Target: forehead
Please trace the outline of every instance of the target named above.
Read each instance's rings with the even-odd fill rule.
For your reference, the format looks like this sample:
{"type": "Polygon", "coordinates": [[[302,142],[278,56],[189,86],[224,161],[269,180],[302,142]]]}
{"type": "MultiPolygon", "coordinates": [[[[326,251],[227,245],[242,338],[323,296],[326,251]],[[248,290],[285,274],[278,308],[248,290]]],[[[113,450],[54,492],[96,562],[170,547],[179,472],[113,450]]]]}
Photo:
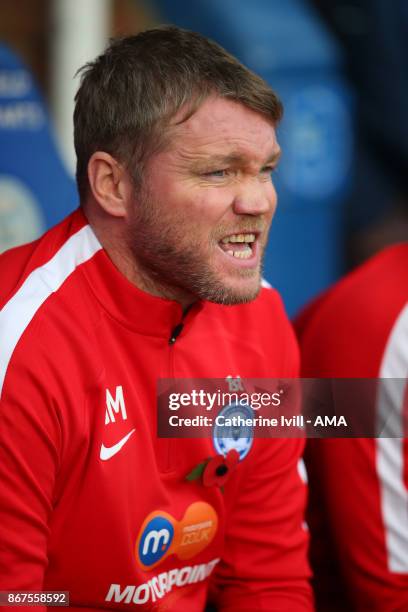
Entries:
{"type": "Polygon", "coordinates": [[[252,160],[258,160],[262,163],[266,158],[278,150],[275,129],[271,121],[262,115],[237,102],[218,97],[212,97],[205,100],[195,113],[187,121],[177,124],[183,115],[175,116],[170,148],[183,154],[200,157],[201,155],[210,156],[237,154],[243,158],[247,157],[252,160]]]}

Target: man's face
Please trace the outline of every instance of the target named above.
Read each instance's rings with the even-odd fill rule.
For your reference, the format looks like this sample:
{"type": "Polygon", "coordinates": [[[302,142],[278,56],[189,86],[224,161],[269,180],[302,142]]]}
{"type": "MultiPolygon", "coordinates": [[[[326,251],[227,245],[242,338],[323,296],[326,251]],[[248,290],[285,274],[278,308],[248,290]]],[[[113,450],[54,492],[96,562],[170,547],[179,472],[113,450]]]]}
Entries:
{"type": "Polygon", "coordinates": [[[276,193],[270,176],[277,162],[279,151],[274,128],[266,118],[238,103],[217,97],[213,97],[206,100],[188,120],[178,125],[176,116],[168,148],[153,156],[148,163],[141,193],[136,194],[129,216],[130,225],[129,242],[144,289],[156,294],[180,301],[184,307],[198,298],[224,304],[235,304],[249,301],[255,298],[260,289],[261,265],[270,225],[276,206],[276,193]]]}

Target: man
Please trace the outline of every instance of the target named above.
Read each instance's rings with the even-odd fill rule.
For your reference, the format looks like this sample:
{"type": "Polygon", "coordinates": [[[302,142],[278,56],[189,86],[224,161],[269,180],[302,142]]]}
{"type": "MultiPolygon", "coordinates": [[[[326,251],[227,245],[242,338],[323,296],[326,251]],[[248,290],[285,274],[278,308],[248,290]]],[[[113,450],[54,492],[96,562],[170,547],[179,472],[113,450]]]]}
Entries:
{"type": "Polygon", "coordinates": [[[318,609],[327,611],[346,610],[385,612],[408,610],[408,464],[406,420],[408,407],[408,389],[406,385],[408,370],[408,244],[404,243],[386,249],[356,270],[304,311],[297,322],[303,358],[302,367],[304,377],[330,377],[379,378],[376,404],[375,425],[379,438],[309,440],[306,458],[311,489],[310,518],[313,557],[315,562],[318,609]],[[339,568],[339,574],[327,572],[330,547],[333,561],[339,568]],[[341,596],[346,595],[350,602],[340,603],[341,596]]]}
{"type": "MultiPolygon", "coordinates": [[[[303,444],[298,440],[250,440],[224,491],[207,481],[186,479],[203,460],[221,455],[211,439],[161,439],[156,436],[156,389],[159,378],[291,377],[299,374],[296,344],[276,291],[261,287],[261,262],[277,200],[271,177],[280,153],[274,130],[281,116],[281,104],[267,85],[214,43],[197,34],[173,28],[160,28],[114,42],[104,53],[84,68],[74,116],[80,208],[37,242],[6,253],[0,261],[2,284],[1,337],[2,429],[1,480],[4,492],[0,524],[4,543],[0,572],[0,590],[69,590],[71,607],[84,609],[129,608],[196,611],[204,609],[210,580],[213,596],[220,610],[248,611],[253,609],[295,612],[312,609],[306,558],[307,537],[302,525],[305,490],[297,468],[303,444]]],[[[212,476],[224,479],[231,463],[230,453],[212,476]]]]}

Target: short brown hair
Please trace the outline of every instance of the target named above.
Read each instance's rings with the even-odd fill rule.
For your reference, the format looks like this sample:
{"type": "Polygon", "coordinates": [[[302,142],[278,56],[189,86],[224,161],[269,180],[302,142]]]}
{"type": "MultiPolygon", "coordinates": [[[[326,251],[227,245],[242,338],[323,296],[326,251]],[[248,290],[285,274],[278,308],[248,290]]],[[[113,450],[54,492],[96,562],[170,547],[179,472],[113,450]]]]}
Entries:
{"type": "Polygon", "coordinates": [[[186,107],[186,115],[183,121],[193,114],[204,100],[213,94],[239,102],[251,109],[266,116],[276,125],[282,115],[282,103],[266,82],[248,69],[216,43],[197,33],[169,26],[144,31],[134,36],[113,40],[104,53],[80,69],[81,83],[75,98],[74,127],[74,139],[77,158],[77,182],[81,200],[85,199],[88,189],[87,166],[92,153],[101,150],[109,153],[129,168],[136,183],[141,184],[144,164],[150,155],[164,146],[167,125],[181,108],[186,107]]]}

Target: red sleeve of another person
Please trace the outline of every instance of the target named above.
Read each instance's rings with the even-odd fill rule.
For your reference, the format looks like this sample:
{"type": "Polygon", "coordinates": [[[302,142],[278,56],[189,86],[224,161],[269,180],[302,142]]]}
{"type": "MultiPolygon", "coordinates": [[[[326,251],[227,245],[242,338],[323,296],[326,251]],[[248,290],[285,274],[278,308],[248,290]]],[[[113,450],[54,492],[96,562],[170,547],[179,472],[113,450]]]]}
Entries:
{"type": "MultiPolygon", "coordinates": [[[[381,612],[408,610],[408,549],[407,432],[401,427],[401,438],[316,439],[309,441],[306,455],[311,495],[309,511],[319,610],[350,610],[347,597],[356,611],[370,610],[381,612]],[[337,603],[344,598],[343,605],[337,603]]],[[[401,378],[407,380],[408,368],[408,245],[399,245],[385,250],[347,277],[308,308],[298,319],[296,325],[301,346],[303,377],[401,378]]],[[[401,396],[393,408],[402,418],[407,407],[407,395],[405,386],[405,396],[401,396]]]]}

